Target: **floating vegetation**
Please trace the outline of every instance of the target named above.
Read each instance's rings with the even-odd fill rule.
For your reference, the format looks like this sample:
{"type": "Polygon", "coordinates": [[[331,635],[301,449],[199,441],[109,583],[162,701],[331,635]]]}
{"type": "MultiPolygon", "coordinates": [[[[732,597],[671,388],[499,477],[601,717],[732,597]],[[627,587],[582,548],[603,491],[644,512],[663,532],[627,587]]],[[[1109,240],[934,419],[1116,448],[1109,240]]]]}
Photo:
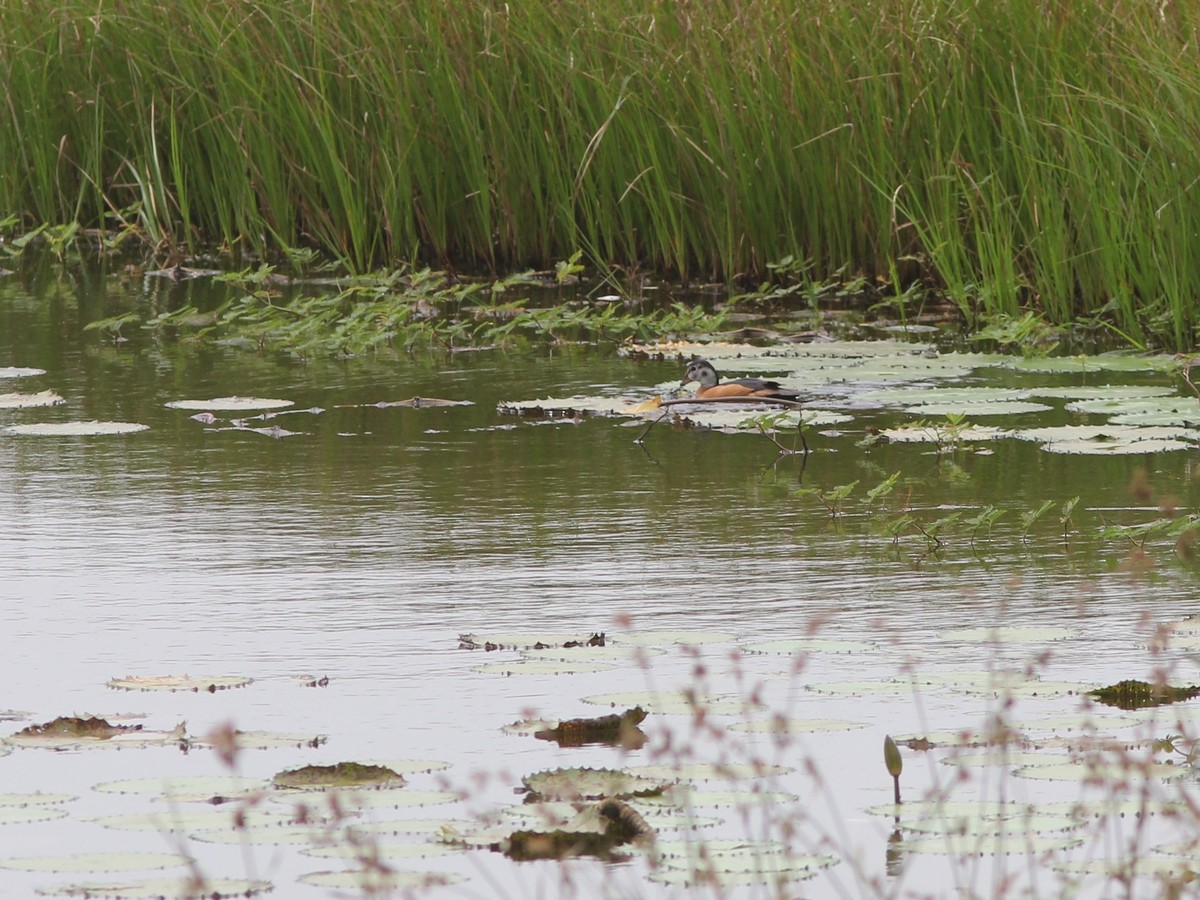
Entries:
{"type": "Polygon", "coordinates": [[[64,818],[68,815],[67,811],[60,808],[43,806],[10,807],[0,806],[0,826],[9,825],[22,825],[49,821],[64,818]]]}
{"type": "Polygon", "coordinates": [[[262,794],[270,790],[270,783],[264,780],[230,776],[176,776],[167,778],[151,777],[119,780],[97,784],[93,789],[101,793],[154,795],[154,799],[172,802],[197,802],[218,804],[262,794]]]}
{"type": "Polygon", "coordinates": [[[779,842],[730,839],[711,839],[702,841],[664,840],[657,841],[652,852],[653,869],[650,874],[651,880],[667,884],[726,887],[762,884],[781,886],[790,882],[808,879],[821,870],[837,864],[839,860],[835,856],[795,853],[779,842]]]}
{"type": "Polygon", "coordinates": [[[639,416],[644,412],[640,408],[645,399],[620,397],[584,397],[552,398],[523,401],[501,401],[497,406],[497,410],[500,414],[538,418],[578,418],[590,416],[639,416]]]}
{"type": "Polygon", "coordinates": [[[105,436],[133,434],[149,430],[149,426],[137,423],[102,421],[95,420],[55,423],[38,423],[16,424],[3,427],[0,431],[12,434],[27,436],[105,436]]]}
{"type": "Polygon", "coordinates": [[[983,416],[1011,416],[1050,411],[1052,408],[1044,404],[1021,400],[994,400],[985,402],[967,401],[929,401],[907,406],[903,409],[910,414],[922,416],[968,416],[973,418],[983,416]]]}
{"type": "Polygon", "coordinates": [[[63,873],[102,872],[118,872],[163,869],[184,866],[190,862],[189,858],[173,854],[149,852],[74,853],[67,855],[52,855],[11,858],[0,858],[0,868],[32,872],[63,873]]]}
{"type": "Polygon", "coordinates": [[[310,734],[261,731],[248,731],[235,730],[228,732],[223,732],[218,736],[211,736],[204,738],[189,738],[186,743],[189,749],[198,748],[209,749],[218,747],[224,751],[261,750],[294,748],[299,749],[314,749],[321,746],[327,742],[329,736],[310,734]]]}
{"type": "Polygon", "coordinates": [[[618,848],[630,843],[652,841],[655,835],[654,830],[636,809],[618,799],[605,799],[581,810],[561,827],[550,830],[517,829],[508,834],[495,848],[514,860],[563,859],[586,855],[611,860],[618,848]]]}
{"type": "Polygon", "coordinates": [[[249,411],[281,409],[293,406],[295,401],[235,396],[214,398],[209,400],[192,400],[188,399],[172,401],[164,404],[167,408],[183,410],[204,411],[249,411]]]}
{"type": "Polygon", "coordinates": [[[579,659],[573,660],[547,659],[521,659],[519,660],[490,662],[477,667],[475,671],[486,674],[496,674],[508,676],[517,675],[560,675],[583,674],[614,670],[616,667],[611,661],[579,659]]]}
{"type": "Polygon", "coordinates": [[[611,643],[604,645],[590,645],[567,647],[550,647],[521,650],[522,657],[529,660],[561,660],[569,662],[592,661],[638,661],[665,654],[665,650],[652,644],[642,644],[635,642],[630,646],[622,637],[617,645],[618,638],[614,636],[611,643]]]}
{"type": "Polygon", "coordinates": [[[1104,786],[1111,790],[1117,785],[1139,784],[1148,781],[1170,781],[1187,777],[1194,773],[1190,766],[1165,763],[1139,761],[1115,755],[1088,755],[1075,762],[1052,765],[1024,766],[1011,773],[1016,777],[1027,779],[1077,782],[1104,786]]]}
{"type": "Polygon", "coordinates": [[[528,794],[527,799],[531,802],[563,800],[598,800],[608,798],[648,797],[662,794],[670,782],[637,775],[623,770],[585,768],[546,770],[526,776],[522,780],[528,794]]]}
{"type": "Polygon", "coordinates": [[[22,393],[10,393],[0,394],[0,409],[14,409],[59,406],[65,404],[64,398],[53,391],[47,390],[37,393],[30,394],[22,393]]]}
{"type": "Polygon", "coordinates": [[[578,747],[590,745],[618,746],[627,749],[637,749],[644,745],[647,735],[638,727],[648,714],[639,706],[621,713],[598,717],[569,719],[555,724],[539,723],[544,726],[532,732],[536,739],[553,742],[562,747],[578,747]]]}
{"type": "MultiPolygon", "coordinates": [[[[232,804],[215,808],[193,809],[171,809],[163,811],[135,812],[97,817],[89,821],[110,829],[125,831],[166,833],[173,832],[201,832],[226,831],[239,836],[249,831],[282,829],[295,824],[295,816],[272,811],[232,804]]],[[[311,837],[312,826],[308,830],[311,837]]]]}
{"type": "Polygon", "coordinates": [[[84,898],[91,900],[222,900],[253,897],[272,891],[273,885],[266,880],[211,878],[190,876],[185,878],[111,882],[100,881],[39,888],[38,895],[51,897],[84,898]]]}
{"type": "Polygon", "coordinates": [[[562,648],[585,647],[603,647],[606,642],[605,633],[509,633],[462,633],[459,637],[459,649],[492,651],[497,650],[539,650],[554,647],[562,648]]]}
{"type": "Polygon", "coordinates": [[[739,715],[757,707],[752,701],[739,698],[707,697],[684,690],[673,692],[643,691],[585,696],[583,701],[591,704],[624,708],[638,706],[654,713],[692,715],[700,711],[714,715],[739,715]]]}
{"type": "Polygon", "coordinates": [[[1079,637],[1079,632],[1076,628],[1053,626],[997,626],[993,627],[974,627],[948,630],[940,633],[939,636],[942,640],[974,644],[987,642],[1001,644],[1039,644],[1079,637]]]}
{"type": "Polygon", "coordinates": [[[1088,696],[1105,705],[1125,710],[1132,710],[1162,706],[1182,702],[1200,696],[1200,686],[1174,687],[1164,683],[1150,683],[1139,680],[1124,680],[1111,685],[1088,691],[1088,696]]]}
{"type": "Polygon", "coordinates": [[[13,379],[17,378],[38,376],[46,374],[45,370],[37,368],[21,367],[9,367],[0,367],[0,379],[13,379]]]}
{"type": "MultiPolygon", "coordinates": [[[[459,795],[451,791],[429,790],[418,790],[405,787],[401,788],[380,788],[364,790],[341,790],[336,793],[338,807],[343,811],[357,811],[381,809],[394,809],[449,804],[462,799],[459,795]]],[[[294,803],[296,795],[291,792],[273,794],[271,799],[294,803]]]]}
{"type": "Polygon", "coordinates": [[[807,734],[855,730],[868,727],[867,723],[835,719],[793,719],[778,717],[734,723],[729,727],[731,731],[772,734],[777,736],[799,734],[807,734]]]}
{"type": "Polygon", "coordinates": [[[1188,428],[1166,427],[1145,427],[1111,424],[1103,426],[1090,426],[1074,425],[1024,429],[1011,432],[1014,438],[1039,442],[1044,450],[1057,453],[1113,455],[1160,452],[1194,449],[1200,438],[1200,431],[1188,428]]]}
{"type": "Polygon", "coordinates": [[[168,675],[156,676],[132,676],[128,675],[122,678],[113,678],[107,683],[110,688],[129,691],[164,691],[171,692],[182,691],[215,693],[217,691],[244,687],[252,683],[253,679],[241,676],[227,676],[205,677],[185,675],[179,676],[168,675]]]}
{"type": "Polygon", "coordinates": [[[743,650],[750,653],[794,655],[812,653],[853,653],[866,652],[878,649],[878,643],[870,641],[819,638],[815,637],[751,642],[741,646],[743,650]]]}
{"type": "Polygon", "coordinates": [[[1013,436],[1011,431],[1001,427],[968,425],[961,427],[951,427],[946,423],[935,424],[923,423],[915,423],[893,428],[879,429],[878,434],[889,442],[904,443],[930,443],[945,445],[960,442],[970,443],[992,441],[1013,436]]]}
{"type": "Polygon", "coordinates": [[[67,749],[124,748],[158,746],[176,744],[186,737],[183,724],[170,732],[144,731],[141,725],[115,725],[100,717],[81,717],[67,716],[57,718],[45,724],[30,726],[4,739],[7,744],[18,747],[62,750],[67,749]]]}
{"type": "Polygon", "coordinates": [[[272,779],[272,785],[282,788],[310,790],[326,790],[336,788],[395,788],[404,786],[406,782],[400,774],[385,766],[367,765],[354,762],[343,762],[331,765],[309,765],[277,773],[272,779]]]}
{"type": "Polygon", "coordinates": [[[793,769],[786,766],[764,763],[739,763],[735,762],[721,763],[693,763],[682,762],[675,764],[652,764],[629,766],[624,770],[638,776],[675,782],[736,781],[778,777],[791,773],[793,769]]]}
{"type": "MultiPolygon", "coordinates": [[[[451,855],[459,852],[459,848],[440,842],[420,842],[377,839],[371,842],[370,849],[371,857],[384,864],[395,861],[451,855]]],[[[327,845],[310,847],[302,851],[303,855],[323,859],[361,859],[364,849],[346,842],[327,845]]]]}
{"type": "Polygon", "coordinates": [[[1028,856],[1032,854],[1040,855],[1080,846],[1083,842],[1082,838],[1059,835],[1024,832],[1017,828],[1018,823],[1014,823],[1013,830],[996,834],[956,834],[949,832],[927,837],[905,838],[902,845],[905,852],[962,857],[991,856],[1028,856]]]}
{"type": "Polygon", "coordinates": [[[392,892],[422,890],[461,883],[465,879],[459,874],[390,870],[376,867],[365,869],[311,873],[298,877],[298,883],[319,888],[342,891],[358,891],[369,897],[384,895],[392,892]]]}
{"type": "Polygon", "coordinates": [[[1164,354],[1146,356],[1118,354],[1088,355],[1065,357],[1031,357],[1009,358],[1005,363],[1006,367],[1022,371],[1052,374],[1069,373],[1110,372],[1139,373],[1153,372],[1166,373],[1172,371],[1176,364],[1174,357],[1164,354]]]}
{"type": "Polygon", "coordinates": [[[713,644],[732,643],[737,636],[729,632],[692,630],[694,631],[632,631],[613,635],[612,640],[619,644],[640,647],[662,647],[675,645],[694,646],[713,644]]]}

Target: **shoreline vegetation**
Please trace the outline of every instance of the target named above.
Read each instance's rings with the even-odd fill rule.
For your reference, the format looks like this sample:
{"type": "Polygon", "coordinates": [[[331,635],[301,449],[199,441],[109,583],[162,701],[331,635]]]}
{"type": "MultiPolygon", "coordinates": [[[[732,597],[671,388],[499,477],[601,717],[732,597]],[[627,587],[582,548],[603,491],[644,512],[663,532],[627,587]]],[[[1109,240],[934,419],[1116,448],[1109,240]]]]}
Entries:
{"type": "Polygon", "coordinates": [[[324,2],[30,0],[0,6],[0,213],[18,228],[58,222],[134,232],[167,260],[213,246],[260,255],[314,249],[358,273],[403,261],[503,272],[552,265],[580,248],[598,268],[746,285],[796,277],[818,282],[864,280],[902,306],[914,291],[933,291],[953,301],[971,325],[1033,311],[1051,322],[1100,321],[1130,343],[1187,349],[1196,343],[1195,275],[1200,269],[1200,42],[1200,7],[1101,0],[945,4],[916,0],[792,4],[746,0],[701,3],[634,0],[487,3],[474,0],[324,2]]]}

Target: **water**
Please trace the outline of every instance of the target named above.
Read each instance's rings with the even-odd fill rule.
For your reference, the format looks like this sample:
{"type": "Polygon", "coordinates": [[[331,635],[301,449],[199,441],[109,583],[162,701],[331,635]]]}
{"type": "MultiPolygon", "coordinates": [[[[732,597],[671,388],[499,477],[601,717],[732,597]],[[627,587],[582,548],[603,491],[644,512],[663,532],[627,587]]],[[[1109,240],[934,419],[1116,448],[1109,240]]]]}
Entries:
{"type": "MultiPolygon", "coordinates": [[[[4,617],[0,707],[29,712],[10,729],[68,714],[143,713],[146,728],[169,729],[184,719],[193,736],[229,721],[238,727],[330,736],[323,748],[243,752],[238,771],[256,778],[311,761],[430,759],[448,763],[445,773],[412,776],[414,790],[447,784],[470,792],[466,804],[383,816],[457,816],[510,804],[521,775],[553,766],[642,764],[654,755],[595,748],[565,750],[499,729],[532,712],[568,718],[608,711],[582,701],[587,695],[707,683],[715,693],[757,694],[791,717],[852,719],[867,728],[796,737],[723,740],[677,716],[652,716],[644,728],[659,742],[668,731],[700,758],[747,754],[800,768],[777,785],[819,805],[825,852],[860,861],[861,877],[844,864],[794,888],[812,896],[953,892],[964,872],[935,857],[911,854],[903,877],[887,861],[888,820],[862,811],[891,798],[879,748],[884,734],[977,727],[998,702],[965,693],[819,694],[804,688],[829,682],[879,682],[909,664],[924,672],[970,672],[1034,660],[1045,678],[1101,683],[1147,675],[1149,622],[1172,620],[1194,611],[1196,579],[1163,542],[1151,546],[1152,571],[1123,571],[1131,547],[1095,538],[1100,515],[1122,522],[1153,517],[1127,494],[1134,469],[1144,467],[1155,488],[1193,510],[1197,491],[1189,453],[1112,459],[1054,456],[1020,441],[939,462],[925,446],[856,447],[865,424],[891,422],[889,414],[865,413],[841,434],[809,435],[813,456],[779,458],[766,439],[656,427],[641,447],[619,419],[545,423],[499,416],[497,401],[600,391],[644,393],[680,374],[675,362],[634,362],[590,346],[306,362],[252,351],[161,341],[128,327],[129,342],[113,347],[81,324],[132,306],[159,309],[204,286],[49,274],[0,280],[0,365],[44,367],[46,376],[3,382],[0,391],[55,389],[65,407],[0,412],[0,424],[98,418],[142,422],[151,430],[117,438],[0,437],[0,604],[4,617]],[[516,656],[457,650],[460,632],[619,631],[717,630],[734,636],[692,653],[663,641],[663,655],[600,673],[505,677],[477,671],[480,664],[516,656]],[[973,544],[961,526],[937,555],[910,534],[895,548],[854,502],[839,520],[797,489],[862,481],[861,492],[899,469],[913,509],[1009,507],[1009,518],[973,544]],[[230,395],[282,398],[326,411],[271,419],[301,434],[283,439],[205,426],[165,402],[230,395]],[[787,656],[735,656],[738,643],[803,636],[819,621],[822,637],[880,642],[870,654],[813,654],[795,676],[787,656]],[[214,694],[116,693],[105,686],[114,676],[180,674],[253,676],[251,687],[214,694]],[[1067,626],[1072,640],[992,649],[948,633],[977,625],[1067,626]],[[1017,511],[1082,496],[1068,543],[1053,515],[1021,543],[1017,511]],[[473,406],[417,409],[368,405],[418,396],[472,401],[473,406]],[[327,688],[300,688],[299,674],[329,677],[327,688]]],[[[4,827],[5,857],[95,849],[164,850],[178,845],[165,835],[103,829],[88,817],[155,807],[147,796],[98,794],[95,784],[128,777],[223,773],[211,751],[17,751],[0,759],[0,792],[71,792],[67,819],[4,827]]],[[[561,896],[572,877],[580,896],[659,896],[681,891],[644,880],[644,863],[513,864],[480,850],[396,865],[466,876],[447,896],[561,896]]],[[[268,876],[285,897],[325,896],[295,879],[340,864],[302,857],[294,847],[228,847],[186,839],[183,846],[210,876],[268,876]]],[[[0,871],[0,892],[9,897],[96,876],[0,871]]],[[[906,796],[950,777],[927,753],[906,755],[906,796]]],[[[700,836],[746,835],[746,822],[725,808],[725,825],[700,836]]],[[[1044,798],[1047,783],[1011,780],[1012,797],[1044,798]]],[[[993,866],[976,863],[975,891],[993,893],[993,866]]],[[[1197,680],[1184,654],[1172,655],[1178,681],[1197,680]]],[[[1024,700],[1047,715],[1076,702],[1024,700]]],[[[1077,784],[1051,791],[1070,800],[1077,784]]]]}

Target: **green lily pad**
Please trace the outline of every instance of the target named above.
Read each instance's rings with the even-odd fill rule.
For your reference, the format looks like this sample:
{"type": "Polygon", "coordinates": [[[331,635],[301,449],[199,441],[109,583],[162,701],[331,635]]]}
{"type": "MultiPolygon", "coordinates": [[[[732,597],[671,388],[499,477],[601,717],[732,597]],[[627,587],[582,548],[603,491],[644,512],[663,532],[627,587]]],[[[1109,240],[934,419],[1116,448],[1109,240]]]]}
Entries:
{"type": "Polygon", "coordinates": [[[1012,400],[1008,401],[969,402],[929,402],[905,407],[905,411],[911,414],[926,417],[949,416],[966,416],[972,418],[983,416],[1009,416],[1050,411],[1052,407],[1029,401],[1012,400]]]}
{"type": "Polygon", "coordinates": [[[1126,372],[1168,372],[1175,366],[1175,359],[1171,355],[1161,354],[1153,356],[1117,355],[1029,358],[1011,358],[1005,363],[1006,367],[1022,371],[1045,373],[1126,372]]]}
{"type": "Polygon", "coordinates": [[[56,807],[38,806],[28,806],[26,807],[0,807],[0,826],[7,825],[21,825],[49,821],[64,818],[69,814],[64,810],[56,807]]]}
{"type": "Polygon", "coordinates": [[[242,731],[238,730],[227,736],[223,735],[219,740],[208,738],[195,738],[188,741],[189,748],[211,748],[217,745],[227,746],[230,736],[236,750],[305,749],[314,749],[327,743],[328,737],[323,735],[261,731],[242,731]]]}
{"type": "Polygon", "coordinates": [[[563,675],[592,673],[612,670],[617,667],[612,663],[601,660],[576,660],[570,661],[549,659],[545,660],[535,659],[523,659],[510,661],[496,661],[476,667],[474,671],[485,674],[514,675],[563,675]]]}
{"type": "Polygon", "coordinates": [[[107,684],[109,688],[131,691],[166,691],[171,692],[182,691],[214,693],[221,690],[244,687],[252,683],[253,679],[241,676],[216,676],[208,677],[184,675],[140,676],[127,676],[120,678],[112,678],[107,684]]]}
{"type": "Polygon", "coordinates": [[[605,798],[626,798],[661,794],[668,784],[667,780],[632,774],[628,771],[609,769],[570,768],[543,771],[531,774],[522,779],[524,785],[531,794],[543,800],[593,800],[605,798]]]}
{"type": "Polygon", "coordinates": [[[1013,802],[977,801],[917,801],[916,803],[884,804],[870,808],[867,812],[899,819],[902,831],[935,834],[948,834],[957,837],[990,837],[1005,834],[1010,836],[1071,831],[1084,824],[1082,819],[1063,812],[1048,813],[1033,805],[1013,802]]]}
{"type": "Polygon", "coordinates": [[[642,414],[641,406],[646,401],[645,397],[579,396],[564,398],[549,397],[540,399],[516,401],[501,401],[496,408],[501,414],[556,418],[565,417],[575,418],[587,416],[636,416],[642,414]]]}
{"type": "Polygon", "coordinates": [[[314,887],[332,890],[354,890],[370,897],[382,896],[399,891],[425,890],[430,888],[457,884],[465,880],[461,874],[386,870],[373,868],[356,870],[311,873],[299,877],[299,883],[314,887]]]}
{"type": "Polygon", "coordinates": [[[888,406],[906,406],[912,404],[955,404],[968,403],[974,405],[996,402],[1023,400],[1030,396],[1031,391],[1024,389],[983,387],[893,388],[866,391],[855,395],[856,400],[864,403],[888,406]]]}
{"type": "Polygon", "coordinates": [[[1119,760],[1106,759],[1101,761],[1089,760],[1050,766],[1030,766],[1019,768],[1012,774],[1016,777],[1028,779],[1094,783],[1112,786],[1128,782],[1141,783],[1145,780],[1167,781],[1185,778],[1194,773],[1189,766],[1160,763],[1144,764],[1132,769],[1126,768],[1119,760]]]}
{"type": "Polygon", "coordinates": [[[53,391],[47,390],[36,393],[8,393],[0,394],[0,409],[13,409],[60,406],[65,403],[65,399],[53,391]]]}
{"type": "Polygon", "coordinates": [[[75,795],[34,792],[36,793],[10,793],[0,794],[0,809],[10,808],[39,807],[66,803],[77,799],[75,795]]]}
{"type": "Polygon", "coordinates": [[[294,825],[294,816],[256,808],[246,808],[238,803],[213,808],[156,810],[147,812],[135,812],[97,817],[89,821],[112,830],[159,833],[225,831],[238,835],[262,829],[283,829],[294,825]]]}
{"type": "Polygon", "coordinates": [[[1037,644],[1074,638],[1080,636],[1077,629],[1067,627],[1045,626],[998,626],[996,627],[978,627],[954,629],[939,633],[939,638],[943,640],[976,644],[981,643],[1016,644],[1037,644]]]}
{"type": "Polygon", "coordinates": [[[268,880],[205,878],[198,882],[190,876],[176,879],[153,879],[140,881],[92,882],[39,888],[37,892],[40,896],[75,898],[86,898],[90,900],[225,900],[229,898],[247,898],[270,892],[273,886],[268,880]]]}
{"type": "Polygon", "coordinates": [[[11,379],[37,376],[46,374],[45,370],[37,368],[7,366],[9,367],[0,367],[0,379],[11,379]]]}
{"type": "Polygon", "coordinates": [[[730,643],[737,637],[732,633],[719,631],[634,631],[613,635],[612,639],[619,644],[641,647],[662,647],[674,645],[696,646],[700,645],[730,643]]]}
{"type": "Polygon", "coordinates": [[[1200,431],[1186,428],[1150,427],[1111,424],[1103,426],[1065,426],[1017,430],[1011,434],[1015,438],[1039,442],[1048,452],[1105,455],[1116,455],[1193,449],[1200,436],[1200,431]]]}
{"type": "Polygon", "coordinates": [[[0,868],[31,872],[61,873],[138,871],[169,868],[188,865],[188,858],[174,854],[145,852],[104,852],[98,853],[75,853],[67,855],[34,856],[0,859],[0,868]]]}
{"type": "MultiPolygon", "coordinates": [[[[392,861],[444,856],[461,852],[457,847],[444,843],[385,840],[376,840],[371,843],[371,855],[384,864],[392,861]]],[[[333,845],[312,847],[302,851],[303,855],[323,859],[361,859],[363,848],[347,844],[338,843],[333,845]]]]}
{"type": "Polygon", "coordinates": [[[102,436],[131,434],[149,430],[149,426],[143,424],[122,422],[81,421],[77,422],[16,424],[7,426],[1,429],[7,433],[25,436],[102,436]]]}
{"type": "Polygon", "coordinates": [[[652,850],[657,866],[650,873],[651,880],[671,884],[705,884],[727,886],[761,884],[781,884],[811,877],[821,870],[839,863],[838,857],[793,852],[780,842],[731,839],[687,840],[658,840],[652,850]]]}
{"type": "Polygon", "coordinates": [[[116,780],[95,785],[93,789],[103,793],[161,795],[155,799],[163,799],[173,802],[199,802],[212,803],[218,799],[224,801],[255,795],[269,790],[270,786],[266,780],[244,778],[233,776],[177,776],[168,778],[154,777],[116,780]]]}
{"type": "Polygon", "coordinates": [[[788,719],[772,718],[738,722],[729,726],[729,730],[738,732],[761,733],[777,735],[806,734],[856,730],[867,727],[867,723],[835,719],[788,719]]]}
{"type": "Polygon", "coordinates": [[[1167,386],[1143,385],[1108,385],[1084,386],[1035,386],[1025,389],[1030,396],[1054,399],[1084,400],[1097,399],[1140,398],[1173,395],[1175,392],[1174,388],[1167,386]]]}
{"type": "Polygon", "coordinates": [[[1200,398],[1179,396],[1161,397],[1134,397],[1096,398],[1071,402],[1065,407],[1070,411],[1092,414],[1099,414],[1112,416],[1151,413],[1173,415],[1179,420],[1170,424],[1182,426],[1186,424],[1185,419],[1191,422],[1200,421],[1200,398]]]}
{"type": "Polygon", "coordinates": [[[637,776],[666,781],[704,782],[709,781],[734,781],[776,777],[794,772],[792,767],[762,763],[680,763],[678,764],[652,764],[628,766],[624,770],[637,776]]]}
{"type": "Polygon", "coordinates": [[[1060,851],[1079,846],[1083,843],[1082,838],[1058,835],[1047,835],[1035,833],[1016,833],[1012,831],[1000,834],[976,834],[956,835],[950,832],[928,837],[906,838],[901,845],[906,852],[961,857],[994,856],[1021,856],[1038,855],[1060,851]]]}
{"type": "Polygon", "coordinates": [[[927,443],[946,444],[955,441],[971,443],[997,440],[1014,435],[1010,430],[998,427],[973,425],[952,429],[948,423],[936,423],[932,424],[911,424],[898,427],[881,429],[880,434],[892,443],[927,443]]]}
{"type": "Polygon", "coordinates": [[[1009,768],[1060,765],[1070,764],[1070,759],[1062,754],[1049,752],[1027,751],[1018,751],[1002,744],[968,752],[957,753],[943,758],[939,761],[946,765],[976,768],[1004,767],[1009,768]]]}
{"type": "MultiPolygon", "coordinates": [[[[709,408],[672,408],[673,414],[697,427],[722,431],[742,431],[754,433],[758,432],[754,410],[759,408],[755,406],[748,407],[739,404],[734,408],[713,409],[709,408]]],[[[775,418],[777,410],[766,409],[766,413],[772,416],[774,424],[768,431],[773,434],[785,429],[789,431],[799,427],[822,428],[854,421],[854,417],[848,414],[822,410],[802,410],[775,418]]]]}
{"type": "Polygon", "coordinates": [[[650,712],[666,714],[694,715],[699,708],[711,715],[740,715],[753,707],[751,701],[738,698],[720,698],[696,696],[684,691],[667,692],[649,691],[633,691],[631,692],[595,695],[583,698],[583,702],[604,706],[626,708],[639,706],[650,712]]]}
{"type": "Polygon", "coordinates": [[[166,408],[195,411],[223,411],[240,412],[266,410],[286,408],[294,405],[294,401],[285,400],[235,396],[214,398],[209,400],[192,400],[188,399],[169,402],[165,404],[166,408]]]}
{"type": "MultiPolygon", "coordinates": [[[[452,791],[428,790],[419,790],[406,788],[386,788],[367,790],[341,790],[336,793],[336,803],[341,810],[350,812],[379,809],[396,809],[440,805],[454,803],[462,798],[452,791]]],[[[272,796],[273,800],[295,803],[296,794],[289,792],[285,794],[272,796]]]]}
{"type": "Polygon", "coordinates": [[[871,641],[819,638],[814,637],[754,642],[742,645],[743,650],[750,653],[775,654],[842,653],[852,653],[865,652],[877,649],[878,643],[871,641]]]}

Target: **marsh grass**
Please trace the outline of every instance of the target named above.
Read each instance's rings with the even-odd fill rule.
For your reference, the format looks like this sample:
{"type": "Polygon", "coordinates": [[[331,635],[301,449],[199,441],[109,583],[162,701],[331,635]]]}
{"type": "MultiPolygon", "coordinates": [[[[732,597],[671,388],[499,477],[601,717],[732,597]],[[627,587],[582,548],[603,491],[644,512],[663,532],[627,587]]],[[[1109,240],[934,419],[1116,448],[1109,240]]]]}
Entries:
{"type": "Polygon", "coordinates": [[[594,262],[705,277],[765,276],[769,262],[791,255],[808,260],[818,281],[842,271],[863,274],[897,292],[919,281],[944,289],[968,314],[1011,315],[1035,306],[1056,322],[1098,312],[1127,339],[1191,345],[1195,320],[1191,274],[1198,269],[1200,82],[1196,37],[1200,7],[1107,0],[942,4],[921,0],[684,3],[638,0],[490,3],[474,0],[363,1],[353,4],[181,0],[177,3],[30,0],[1,7],[0,210],[36,222],[135,223],[146,240],[164,247],[320,248],[358,270],[404,258],[505,270],[529,264],[545,267],[582,246],[594,262]]]}

